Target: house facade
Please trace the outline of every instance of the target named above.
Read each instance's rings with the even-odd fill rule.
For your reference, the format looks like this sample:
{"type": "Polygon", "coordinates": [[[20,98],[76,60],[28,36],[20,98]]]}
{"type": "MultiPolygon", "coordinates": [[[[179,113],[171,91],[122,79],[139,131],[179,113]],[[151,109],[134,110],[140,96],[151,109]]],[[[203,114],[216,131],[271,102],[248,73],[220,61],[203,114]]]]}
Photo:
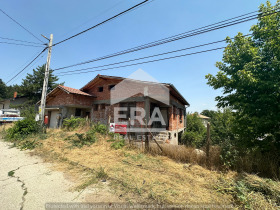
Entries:
{"type": "MultiPolygon", "coordinates": [[[[18,92],[14,92],[14,97],[12,98],[0,100],[0,109],[8,109],[16,107],[22,105],[27,101],[28,101],[28,98],[24,96],[20,96],[16,93],[18,92]]],[[[19,109],[18,107],[17,109],[19,109]]]]}
{"type": "Polygon", "coordinates": [[[184,130],[186,126],[185,118],[186,112],[186,108],[190,105],[172,84],[166,83],[147,82],[138,80],[134,80],[121,77],[108,76],[104,75],[97,75],[96,77],[79,90],[63,86],[58,86],[47,95],[46,102],[46,110],[45,112],[48,117],[49,127],[60,127],[65,118],[76,117],[87,117],[94,122],[99,122],[105,124],[116,123],[116,110],[122,110],[117,114],[121,113],[118,123],[123,123],[132,130],[135,129],[134,135],[137,133],[137,129],[146,127],[151,130],[157,130],[152,134],[160,137],[157,139],[165,143],[178,144],[178,137],[184,130]],[[132,115],[139,116],[138,110],[142,110],[146,113],[142,117],[144,122],[140,123],[134,119],[132,115]],[[154,117],[159,119],[159,114],[163,120],[161,125],[158,121],[150,121],[154,117]],[[155,115],[154,110],[159,110],[155,115]]]}

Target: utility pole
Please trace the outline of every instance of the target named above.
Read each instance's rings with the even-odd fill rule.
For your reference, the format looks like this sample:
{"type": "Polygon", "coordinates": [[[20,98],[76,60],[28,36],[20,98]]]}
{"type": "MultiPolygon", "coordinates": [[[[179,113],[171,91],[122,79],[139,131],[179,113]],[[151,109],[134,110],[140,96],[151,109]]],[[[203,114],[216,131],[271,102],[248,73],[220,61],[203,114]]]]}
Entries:
{"type": "Polygon", "coordinates": [[[206,148],[206,159],[207,167],[210,168],[210,122],[208,122],[207,125],[207,133],[206,148]]]}
{"type": "Polygon", "coordinates": [[[53,34],[51,34],[49,39],[42,35],[45,38],[49,40],[48,51],[47,62],[45,66],[45,74],[43,87],[41,99],[41,104],[39,110],[39,114],[42,125],[43,125],[44,121],[45,112],[46,98],[47,91],[48,87],[49,71],[50,62],[51,58],[51,52],[52,48],[53,34]]]}

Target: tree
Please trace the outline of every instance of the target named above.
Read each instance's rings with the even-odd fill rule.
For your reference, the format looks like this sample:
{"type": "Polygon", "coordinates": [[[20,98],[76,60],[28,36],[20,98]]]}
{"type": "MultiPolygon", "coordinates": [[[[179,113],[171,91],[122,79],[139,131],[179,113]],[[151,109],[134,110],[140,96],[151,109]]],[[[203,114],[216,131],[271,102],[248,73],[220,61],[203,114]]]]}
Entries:
{"type": "MultiPolygon", "coordinates": [[[[42,65],[33,70],[33,74],[28,74],[25,79],[23,79],[20,89],[18,90],[19,94],[27,97],[30,101],[30,103],[34,104],[40,100],[41,98],[42,91],[44,79],[45,71],[45,65],[42,65]]],[[[50,70],[49,77],[47,92],[49,92],[53,89],[58,85],[60,84],[56,83],[58,81],[58,77],[53,75],[53,70],[50,70]]]]}
{"type": "Polygon", "coordinates": [[[203,110],[200,114],[208,117],[211,118],[215,115],[216,112],[212,110],[203,110]]]}
{"type": "Polygon", "coordinates": [[[211,140],[212,144],[216,144],[220,145],[227,141],[228,141],[232,142],[236,140],[236,136],[234,133],[233,129],[235,121],[235,119],[234,114],[230,108],[224,108],[226,109],[216,111],[210,110],[204,110],[200,113],[206,116],[210,117],[211,129],[211,140]]]}
{"type": "Polygon", "coordinates": [[[201,147],[204,145],[206,138],[206,129],[202,122],[197,113],[191,114],[192,113],[188,113],[186,119],[187,117],[187,127],[185,132],[182,137],[183,143],[188,146],[201,147]]]}
{"type": "Polygon", "coordinates": [[[0,79],[0,99],[6,99],[7,97],[7,88],[6,84],[1,80],[3,79],[0,79]]]}
{"type": "MultiPolygon", "coordinates": [[[[224,51],[222,62],[217,62],[216,65],[220,70],[215,77],[210,74],[206,75],[209,85],[216,89],[223,88],[223,96],[216,97],[218,107],[222,108],[230,106],[236,111],[235,116],[237,121],[237,125],[234,132],[238,133],[243,143],[247,143],[247,146],[253,146],[264,143],[268,144],[275,143],[279,146],[280,138],[280,62],[280,13],[278,12],[265,16],[259,16],[257,24],[252,26],[250,30],[252,32],[252,36],[244,36],[241,32],[232,40],[227,37],[227,46],[224,51]],[[259,141],[259,139],[266,136],[268,141],[259,141]]],[[[268,1],[266,5],[262,4],[259,9],[260,13],[272,13],[275,9],[279,9],[280,5],[280,1],[277,0],[276,6],[272,6],[268,1]]]]}

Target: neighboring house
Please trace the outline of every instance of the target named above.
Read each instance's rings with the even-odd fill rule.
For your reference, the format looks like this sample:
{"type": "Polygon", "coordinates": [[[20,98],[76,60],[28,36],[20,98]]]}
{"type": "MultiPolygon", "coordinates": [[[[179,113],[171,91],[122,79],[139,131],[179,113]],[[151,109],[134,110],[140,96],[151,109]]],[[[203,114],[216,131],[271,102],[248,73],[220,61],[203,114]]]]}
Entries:
{"type": "Polygon", "coordinates": [[[210,121],[210,117],[205,116],[200,114],[198,114],[198,116],[201,120],[204,126],[207,127],[207,123],[210,121]]]}
{"type": "MultiPolygon", "coordinates": [[[[159,132],[161,135],[161,140],[169,142],[172,144],[178,144],[178,137],[184,130],[186,126],[185,122],[186,108],[190,105],[172,84],[164,83],[147,82],[120,77],[100,75],[97,75],[96,77],[79,90],[72,88],[59,85],[48,94],[46,98],[46,110],[45,112],[49,119],[49,127],[56,127],[61,126],[63,119],[73,117],[87,117],[94,122],[99,122],[105,124],[114,123],[114,107],[128,107],[128,109],[137,107],[145,109],[146,113],[148,113],[145,118],[148,123],[155,108],[159,109],[166,125],[160,125],[156,122],[148,126],[149,129],[156,128],[160,128],[164,130],[163,132],[159,132]],[[169,97],[162,97],[167,93],[169,97]]],[[[123,112],[122,122],[126,123],[131,126],[128,122],[130,118],[130,112],[123,112]]],[[[142,126],[139,124],[135,124],[131,127],[138,128],[142,126]]]]}
{"type": "Polygon", "coordinates": [[[17,106],[23,104],[28,100],[27,97],[23,96],[18,96],[17,92],[15,92],[13,98],[9,99],[0,100],[0,109],[9,109],[13,107],[13,106],[17,106]]]}
{"type": "Polygon", "coordinates": [[[0,109],[9,109],[10,105],[10,99],[2,99],[4,100],[0,100],[0,109]]]}

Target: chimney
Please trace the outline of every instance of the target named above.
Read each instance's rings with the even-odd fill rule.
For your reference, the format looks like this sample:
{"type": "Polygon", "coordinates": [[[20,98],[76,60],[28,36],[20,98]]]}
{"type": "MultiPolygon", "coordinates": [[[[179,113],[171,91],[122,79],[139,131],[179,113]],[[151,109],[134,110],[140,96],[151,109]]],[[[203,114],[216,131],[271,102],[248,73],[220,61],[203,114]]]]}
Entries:
{"type": "Polygon", "coordinates": [[[14,100],[17,96],[17,92],[14,92],[14,100]]]}

